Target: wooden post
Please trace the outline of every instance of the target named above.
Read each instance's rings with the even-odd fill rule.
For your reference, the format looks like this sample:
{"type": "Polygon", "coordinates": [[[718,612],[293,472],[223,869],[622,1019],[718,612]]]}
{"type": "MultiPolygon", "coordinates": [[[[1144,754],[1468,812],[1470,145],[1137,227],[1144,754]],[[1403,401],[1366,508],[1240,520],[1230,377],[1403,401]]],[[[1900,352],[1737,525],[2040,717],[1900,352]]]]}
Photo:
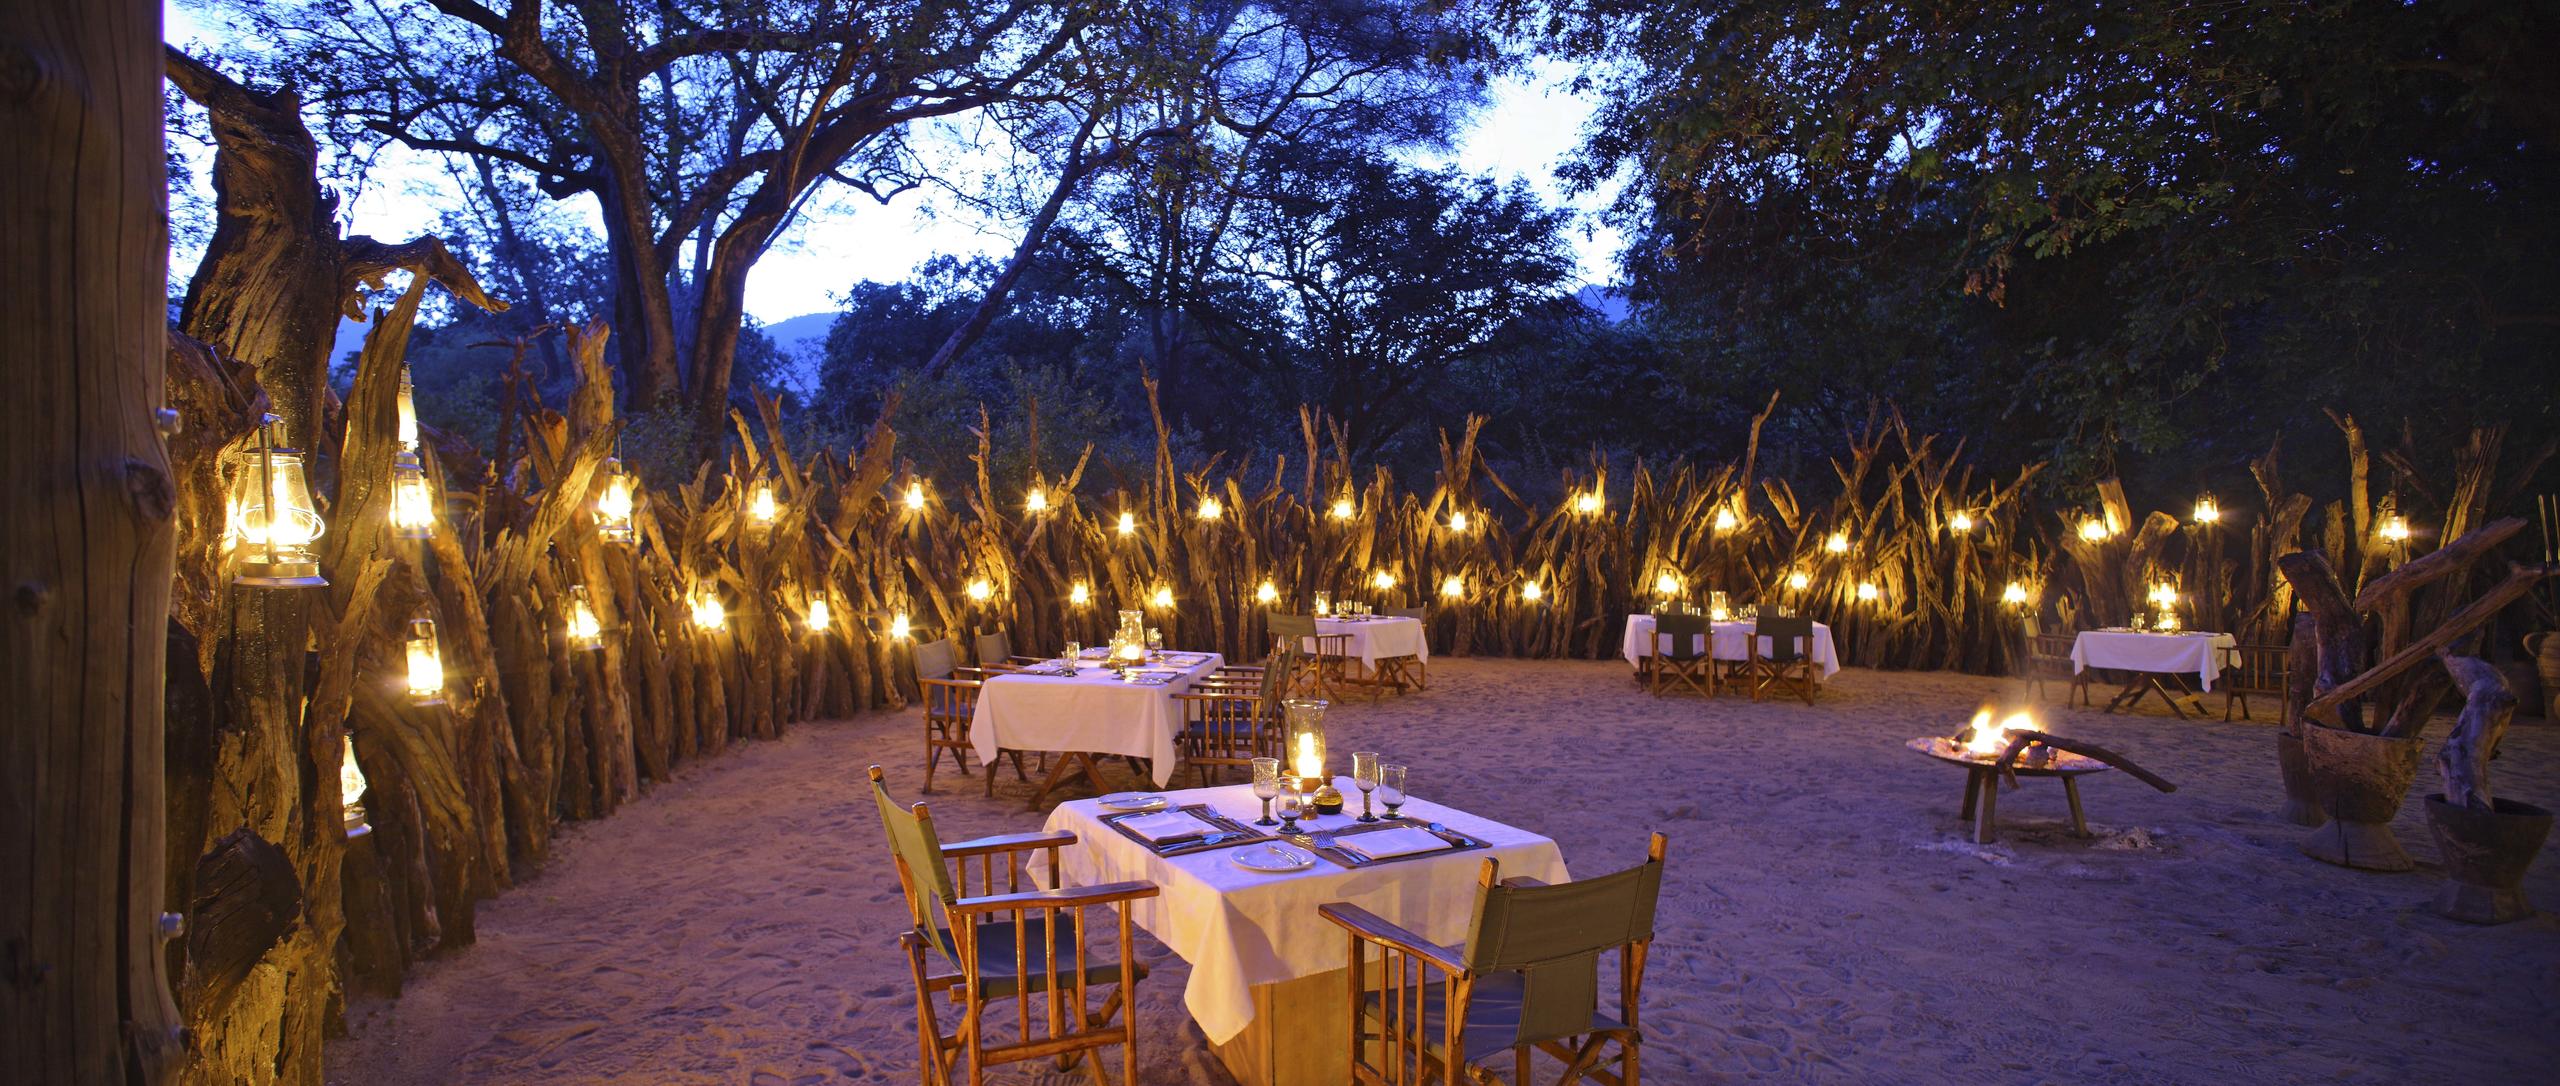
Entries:
{"type": "Polygon", "coordinates": [[[0,884],[0,1081],[78,1086],[162,1082],[180,1049],[162,951],[165,636],[175,547],[175,491],[153,413],[161,401],[165,332],[165,205],[159,89],[161,10],[156,0],[34,0],[0,7],[0,141],[23,152],[0,181],[0,370],[12,392],[8,423],[0,428],[0,477],[10,480],[10,514],[0,528],[0,570],[9,600],[0,637],[0,868],[13,874],[0,884]]]}

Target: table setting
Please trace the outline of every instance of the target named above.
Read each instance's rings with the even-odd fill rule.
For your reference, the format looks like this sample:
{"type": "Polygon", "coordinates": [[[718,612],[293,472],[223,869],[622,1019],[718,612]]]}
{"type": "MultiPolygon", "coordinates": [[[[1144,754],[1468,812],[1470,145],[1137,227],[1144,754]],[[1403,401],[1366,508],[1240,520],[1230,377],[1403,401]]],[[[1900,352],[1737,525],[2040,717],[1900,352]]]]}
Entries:
{"type": "MultiPolygon", "coordinates": [[[[1703,646],[1715,660],[1733,662],[1750,659],[1750,640],[1756,627],[1757,614],[1747,617],[1711,617],[1709,644],[1703,646]]],[[[1660,646],[1655,616],[1649,613],[1630,613],[1622,645],[1622,657],[1640,670],[1660,646]]],[[[1841,670],[1831,630],[1826,624],[1815,621],[1809,655],[1825,679],[1841,670]]],[[[1762,637],[1760,647],[1764,655],[1775,650],[1770,638],[1762,637]]]]}
{"type": "Polygon", "coordinates": [[[2202,713],[2201,705],[2190,703],[2197,692],[2186,688],[2185,677],[2195,676],[2201,692],[2210,692],[2218,681],[2227,650],[2238,643],[2233,634],[2185,630],[2173,626],[2168,629],[2125,627],[2082,630],[2075,636],[2070,657],[2075,675],[2093,668],[2129,672],[2133,677],[2103,711],[2111,713],[2139,702],[2145,694],[2157,693],[2182,720],[2190,708],[2202,713]]]}
{"type": "Polygon", "coordinates": [[[969,740],[981,759],[991,760],[1002,750],[1064,754],[1052,760],[1051,774],[1032,803],[1035,807],[1072,775],[1085,774],[1102,791],[1094,754],[1147,759],[1155,785],[1169,784],[1179,762],[1178,739],[1184,715],[1174,698],[1223,666],[1224,658],[1216,652],[1165,652],[1159,634],[1133,622],[1138,612],[1124,612],[1122,631],[1109,646],[1086,648],[1072,643],[1062,656],[1018,669],[991,673],[981,687],[972,715],[969,740]]]}

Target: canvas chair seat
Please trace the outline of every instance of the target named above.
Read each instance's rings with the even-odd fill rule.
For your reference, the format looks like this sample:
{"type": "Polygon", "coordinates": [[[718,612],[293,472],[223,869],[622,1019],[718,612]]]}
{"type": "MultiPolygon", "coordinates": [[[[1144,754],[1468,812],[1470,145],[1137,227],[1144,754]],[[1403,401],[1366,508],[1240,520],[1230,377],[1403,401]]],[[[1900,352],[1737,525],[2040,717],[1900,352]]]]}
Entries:
{"type": "MultiPolygon", "coordinates": [[[[1464,1062],[1473,1063],[1510,1053],[1518,1044],[1525,1001],[1526,977],[1520,973],[1494,973],[1476,979],[1463,1027],[1464,1062]]],[[[1445,1055],[1443,1022],[1446,1014],[1446,987],[1436,983],[1423,985],[1423,1037],[1431,1054],[1437,1059],[1445,1055]]],[[[1626,1031],[1628,1027],[1605,1012],[1595,1009],[1585,1033],[1626,1031]]],[[[1364,998],[1364,1018],[1383,1022],[1382,993],[1371,991],[1364,998]]]]}
{"type": "MultiPolygon", "coordinates": [[[[989,920],[978,925],[979,958],[984,996],[995,1000],[1017,995],[1016,975],[1029,975],[1029,991],[1035,994],[1048,990],[1049,956],[1054,953],[1072,963],[1080,933],[1075,919],[1062,915],[1056,929],[1051,931],[1045,917],[1023,917],[1022,947],[1028,956],[1027,968],[1017,969],[1015,920],[989,920]]],[[[1083,976],[1088,987],[1119,984],[1122,974],[1121,962],[1093,960],[1101,956],[1090,951],[1083,976]]],[[[935,932],[944,954],[953,961],[958,958],[958,948],[949,930],[935,932]]],[[[1143,962],[1131,962],[1135,979],[1144,979],[1149,973],[1143,962]]],[[[959,984],[959,973],[938,973],[934,979],[959,984]]]]}

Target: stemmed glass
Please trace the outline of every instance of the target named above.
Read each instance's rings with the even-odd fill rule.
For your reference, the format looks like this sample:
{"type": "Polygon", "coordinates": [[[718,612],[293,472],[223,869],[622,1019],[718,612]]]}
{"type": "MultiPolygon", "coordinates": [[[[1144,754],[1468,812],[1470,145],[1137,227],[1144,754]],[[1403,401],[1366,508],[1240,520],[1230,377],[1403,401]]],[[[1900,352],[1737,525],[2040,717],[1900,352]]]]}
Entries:
{"type": "Polygon", "coordinates": [[[1252,760],[1252,792],[1262,803],[1262,816],[1253,823],[1260,826],[1274,826],[1279,824],[1271,815],[1272,801],[1281,794],[1280,770],[1281,766],[1280,759],[1273,757],[1257,757],[1252,760]]]}
{"type": "Polygon", "coordinates": [[[1357,821],[1365,823],[1373,823],[1379,821],[1371,810],[1371,795],[1379,784],[1379,754],[1372,751],[1355,751],[1352,755],[1353,782],[1363,795],[1363,810],[1357,821]]]}
{"type": "Polygon", "coordinates": [[[1408,799],[1406,788],[1408,767],[1403,764],[1388,763],[1378,767],[1378,786],[1381,800],[1387,809],[1386,821],[1400,820],[1398,810],[1408,799]]]}
{"type": "Polygon", "coordinates": [[[1284,835],[1293,835],[1302,832],[1297,819],[1303,815],[1312,815],[1312,803],[1305,794],[1292,787],[1284,787],[1279,795],[1278,806],[1282,821],[1278,831],[1284,835]]]}
{"type": "Polygon", "coordinates": [[[1077,672],[1082,649],[1081,643],[1076,641],[1069,641],[1065,643],[1064,658],[1064,669],[1070,677],[1077,672]]]}
{"type": "Polygon", "coordinates": [[[1147,645],[1152,662],[1159,663],[1163,662],[1163,635],[1161,629],[1152,627],[1147,630],[1147,645]]]}

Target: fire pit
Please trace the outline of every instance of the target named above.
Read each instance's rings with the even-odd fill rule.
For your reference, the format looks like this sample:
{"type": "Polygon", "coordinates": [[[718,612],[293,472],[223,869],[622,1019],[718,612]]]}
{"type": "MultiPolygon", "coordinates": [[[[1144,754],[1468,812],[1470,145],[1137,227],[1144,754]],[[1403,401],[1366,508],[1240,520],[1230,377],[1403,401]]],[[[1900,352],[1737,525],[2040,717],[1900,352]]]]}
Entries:
{"type": "Polygon", "coordinates": [[[1957,736],[1923,736],[1907,741],[1907,748],[1966,770],[1966,783],[1960,817],[1974,820],[1976,842],[1986,844],[1996,841],[1996,800],[2001,782],[2023,777],[2050,777],[2062,780],[2071,816],[2071,836],[2090,838],[2078,785],[2079,777],[2120,768],[2164,792],[2175,791],[2175,786],[2103,748],[2045,734],[2028,713],[2016,713],[1994,724],[1992,711],[1984,709],[1957,736]]]}

